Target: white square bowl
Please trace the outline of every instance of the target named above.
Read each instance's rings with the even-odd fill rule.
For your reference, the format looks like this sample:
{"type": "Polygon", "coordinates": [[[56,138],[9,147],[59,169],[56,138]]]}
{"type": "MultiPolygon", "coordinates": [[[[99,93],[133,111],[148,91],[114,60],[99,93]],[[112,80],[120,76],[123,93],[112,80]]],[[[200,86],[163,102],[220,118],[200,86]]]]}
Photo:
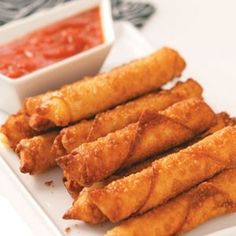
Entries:
{"type": "Polygon", "coordinates": [[[0,74],[0,109],[6,112],[11,113],[15,112],[20,108],[25,97],[36,95],[49,90],[56,89],[63,85],[77,80],[86,75],[93,75],[98,72],[110,49],[115,38],[111,13],[110,0],[81,0],[65,3],[51,9],[42,11],[36,14],[8,24],[0,28],[0,44],[7,43],[30,32],[67,18],[73,15],[90,9],[99,5],[101,15],[100,17],[104,38],[104,42],[97,46],[53,64],[16,79],[12,79],[0,74]]]}

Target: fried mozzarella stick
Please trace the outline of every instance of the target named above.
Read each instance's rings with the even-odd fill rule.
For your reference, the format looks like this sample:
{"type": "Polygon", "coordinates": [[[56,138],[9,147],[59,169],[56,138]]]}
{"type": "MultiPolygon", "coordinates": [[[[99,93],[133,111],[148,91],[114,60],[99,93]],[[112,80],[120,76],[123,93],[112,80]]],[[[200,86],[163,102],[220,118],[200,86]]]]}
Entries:
{"type": "Polygon", "coordinates": [[[56,154],[51,151],[51,147],[53,143],[54,139],[55,139],[59,132],[57,131],[51,131],[51,132],[28,139],[24,139],[20,141],[16,148],[16,152],[17,152],[20,158],[20,169],[22,173],[38,174],[43,172],[55,166],[56,166],[55,158],[56,154]]]}
{"type": "Polygon", "coordinates": [[[201,139],[216,132],[217,131],[226,127],[227,126],[232,126],[236,125],[236,118],[234,117],[230,117],[228,113],[226,112],[221,112],[216,114],[216,123],[206,131],[200,135],[200,139],[201,139]]]}
{"type": "Polygon", "coordinates": [[[138,165],[133,166],[127,170],[124,170],[119,173],[117,173],[100,182],[96,182],[96,183],[89,187],[84,187],[82,190],[81,186],[76,186],[76,182],[66,180],[68,181],[65,182],[65,186],[68,190],[68,191],[75,200],[73,204],[73,207],[65,214],[63,218],[66,219],[77,219],[82,220],[88,223],[95,224],[101,223],[107,220],[107,219],[101,212],[90,200],[88,196],[89,192],[93,190],[93,189],[105,187],[105,186],[113,181],[129,175],[140,171],[145,168],[152,165],[152,161],[149,159],[145,161],[137,164],[138,165]],[[66,186],[70,184],[72,185],[72,187],[66,186]]]}
{"type": "MultiPolygon", "coordinates": [[[[236,164],[236,126],[229,126],[209,136],[195,144],[174,154],[171,154],[159,160],[153,162],[151,166],[146,168],[141,171],[136,173],[112,182],[104,187],[95,189],[89,192],[87,197],[92,203],[92,211],[96,213],[100,219],[104,217],[113,222],[121,221],[134,214],[141,214],[163,203],[195,185],[228,168],[230,168],[236,164]]],[[[72,207],[63,217],[67,219],[75,218],[76,210],[72,207]]]]}
{"type": "Polygon", "coordinates": [[[157,89],[167,82],[180,75],[185,67],[185,63],[181,56],[175,51],[169,48],[162,48],[162,49],[145,58],[135,61],[117,68],[107,73],[100,74],[93,77],[84,79],[72,84],[64,86],[59,90],[45,94],[46,98],[45,99],[42,94],[39,102],[35,97],[26,99],[24,106],[26,113],[31,116],[30,121],[30,126],[37,130],[45,130],[49,127],[54,126],[65,126],[85,118],[91,117],[97,113],[108,109],[128,100],[157,89]],[[34,102],[31,102],[33,98],[34,102]]]}
{"type": "Polygon", "coordinates": [[[148,212],[141,216],[134,217],[116,227],[107,233],[106,236],[141,236],[145,235],[152,236],[158,236],[181,235],[214,217],[229,213],[236,212],[236,169],[226,170],[209,180],[200,184],[189,191],[182,194],[159,207],[156,208],[148,212]]]}
{"type": "MultiPolygon", "coordinates": [[[[94,120],[84,120],[75,125],[63,129],[54,141],[49,133],[37,136],[37,138],[33,138],[23,139],[18,146],[17,151],[20,157],[21,163],[21,169],[26,173],[36,174],[46,171],[48,167],[52,167],[52,160],[56,166],[55,158],[66,154],[82,143],[91,139],[94,140],[99,136],[103,136],[111,130],[122,128],[128,124],[137,121],[143,110],[147,107],[156,111],[163,109],[176,102],[186,98],[197,97],[201,97],[202,89],[198,83],[191,79],[190,79],[184,83],[178,82],[176,86],[172,89],[147,95],[109,111],[97,115],[94,120]],[[42,168],[38,169],[33,165],[29,165],[28,162],[35,163],[36,166],[42,168]],[[37,165],[37,161],[44,162],[44,165],[37,165]],[[46,156],[44,149],[48,151],[46,156]],[[45,148],[42,149],[42,144],[45,148]],[[65,145],[66,149],[63,145],[65,145]]],[[[73,189],[77,188],[78,184],[65,182],[67,189],[73,189]]]]}
{"type": "Polygon", "coordinates": [[[162,110],[175,103],[182,100],[193,97],[197,97],[200,98],[202,94],[202,88],[195,80],[190,79],[185,82],[178,82],[173,88],[168,90],[164,90],[160,92],[154,92],[150,94],[143,96],[125,104],[118,106],[111,110],[101,113],[97,114],[95,118],[91,120],[86,120],[79,122],[79,123],[63,129],[55,140],[53,147],[54,151],[60,155],[69,153],[80,145],[85,142],[90,142],[95,140],[100,137],[104,136],[111,132],[121,129],[131,123],[137,122],[142,112],[146,109],[158,111],[162,110]]]}
{"type": "Polygon", "coordinates": [[[148,111],[144,112],[139,121],[131,124],[124,128],[115,132],[111,133],[104,137],[100,138],[93,142],[81,144],[79,147],[66,156],[59,158],[57,162],[69,178],[76,181],[83,186],[88,186],[107,177],[116,171],[125,167],[143,160],[152,155],[160,153],[190,140],[213,125],[215,121],[215,114],[207,104],[203,100],[194,98],[181,101],[175,104],[163,111],[154,113],[148,111]]]}
{"type": "MultiPolygon", "coordinates": [[[[236,124],[236,118],[231,118],[225,111],[220,113],[216,114],[216,123],[212,126],[206,131],[195,138],[189,143],[189,142],[174,149],[171,149],[168,153],[164,153],[157,157],[151,158],[145,161],[140,163],[133,166],[127,170],[123,170],[119,173],[116,173],[104,181],[103,181],[98,184],[104,186],[116,177],[120,178],[136,172],[140,171],[145,168],[149,165],[155,160],[162,158],[168,154],[176,152],[188,146],[193,144],[209,135],[214,133],[219,130],[227,126],[232,126],[236,124]]],[[[91,188],[84,188],[83,192],[81,192],[82,188],[76,181],[70,179],[69,177],[65,176],[63,180],[64,180],[64,184],[68,192],[69,192],[73,199],[77,199],[73,205],[73,214],[75,219],[80,219],[87,222],[92,223],[99,223],[100,219],[93,216],[92,211],[86,210],[91,208],[93,204],[85,197],[83,197],[86,191],[91,188]],[[85,202],[79,198],[87,199],[85,202]],[[79,196],[80,193],[80,198],[79,196]]],[[[97,186],[97,182],[95,185],[97,186]]]]}
{"type": "Polygon", "coordinates": [[[16,146],[21,139],[33,137],[33,136],[38,134],[39,132],[36,131],[32,129],[29,125],[29,117],[26,115],[21,111],[16,114],[12,115],[11,115],[7,118],[6,122],[1,126],[0,131],[7,139],[8,144],[9,144],[12,149],[15,149],[16,146]]]}
{"type": "MultiPolygon", "coordinates": [[[[0,133],[1,133],[5,136],[10,147],[15,150],[16,146],[20,141],[20,140],[33,137],[33,136],[38,135],[43,132],[41,132],[37,131],[31,128],[29,124],[30,117],[25,113],[24,108],[17,113],[9,116],[5,122],[0,128],[0,133]]],[[[33,97],[28,104],[29,108],[34,107],[41,101],[49,96],[51,92],[47,92],[49,93],[44,94],[44,96],[40,95],[33,97]]]]}

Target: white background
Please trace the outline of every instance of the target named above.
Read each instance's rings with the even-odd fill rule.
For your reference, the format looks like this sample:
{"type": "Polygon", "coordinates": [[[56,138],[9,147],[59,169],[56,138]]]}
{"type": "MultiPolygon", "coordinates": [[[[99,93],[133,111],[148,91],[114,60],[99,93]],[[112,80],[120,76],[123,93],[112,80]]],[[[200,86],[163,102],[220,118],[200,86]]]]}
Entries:
{"type": "MultiPolygon", "coordinates": [[[[215,109],[219,111],[224,110],[231,112],[232,115],[236,115],[236,100],[234,96],[236,85],[236,0],[230,0],[225,1],[219,0],[150,0],[157,6],[157,12],[147,23],[141,32],[148,41],[156,48],[163,46],[171,46],[178,49],[186,59],[188,66],[184,76],[195,78],[203,84],[205,89],[204,95],[210,103],[215,104],[215,109]],[[217,96],[211,96],[213,90],[217,90],[217,96]]],[[[17,190],[13,184],[11,178],[0,171],[0,234],[5,236],[12,235],[24,236],[33,235],[31,231],[21,218],[21,213],[15,210],[15,200],[21,197],[17,190]]],[[[32,210],[26,207],[21,210],[25,211],[29,222],[31,216],[32,210]]],[[[41,235],[40,231],[37,235],[41,235]]]]}
{"type": "Polygon", "coordinates": [[[204,94],[208,102],[212,104],[217,104],[215,108],[219,111],[224,110],[229,111],[232,115],[236,115],[236,98],[232,99],[231,95],[235,95],[236,79],[236,0],[172,0],[151,0],[157,7],[157,12],[147,24],[142,31],[143,35],[154,47],[158,48],[162,46],[171,46],[179,50],[183,55],[187,62],[187,68],[184,74],[185,76],[194,78],[204,85],[205,90],[204,94]],[[216,89],[218,95],[215,97],[216,89]]]}

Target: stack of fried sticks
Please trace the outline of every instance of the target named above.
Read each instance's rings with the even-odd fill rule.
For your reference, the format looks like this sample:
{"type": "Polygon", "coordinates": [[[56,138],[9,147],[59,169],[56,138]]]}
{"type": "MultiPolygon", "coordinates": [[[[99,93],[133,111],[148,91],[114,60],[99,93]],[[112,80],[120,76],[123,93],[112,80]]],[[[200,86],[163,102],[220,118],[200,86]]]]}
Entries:
{"type": "Polygon", "coordinates": [[[185,82],[178,82],[170,89],[160,89],[162,85],[180,76],[185,67],[185,62],[175,50],[168,48],[163,48],[145,58],[134,61],[103,74],[81,80],[75,83],[65,86],[58,90],[26,99],[23,108],[16,114],[10,116],[1,128],[1,132],[7,137],[10,146],[20,156],[20,169],[23,173],[38,174],[58,165],[63,171],[65,187],[74,199],[73,205],[64,215],[64,219],[79,219],[94,225],[105,221],[123,222],[106,234],[110,236],[119,235],[149,236],[182,234],[211,218],[219,215],[236,211],[236,131],[235,120],[224,112],[216,114],[202,98],[202,88],[195,80],[189,79],[185,82]]]}

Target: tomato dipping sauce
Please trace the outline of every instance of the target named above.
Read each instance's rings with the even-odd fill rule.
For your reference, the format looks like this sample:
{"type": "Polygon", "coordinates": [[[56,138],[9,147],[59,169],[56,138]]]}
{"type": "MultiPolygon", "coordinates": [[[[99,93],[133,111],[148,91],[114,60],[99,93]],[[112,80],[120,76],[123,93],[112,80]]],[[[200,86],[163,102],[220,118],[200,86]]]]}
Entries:
{"type": "Polygon", "coordinates": [[[103,43],[103,35],[100,17],[100,9],[97,7],[78,14],[35,31],[20,38],[10,43],[0,46],[0,72],[10,78],[15,79],[57,62],[103,43]]]}

